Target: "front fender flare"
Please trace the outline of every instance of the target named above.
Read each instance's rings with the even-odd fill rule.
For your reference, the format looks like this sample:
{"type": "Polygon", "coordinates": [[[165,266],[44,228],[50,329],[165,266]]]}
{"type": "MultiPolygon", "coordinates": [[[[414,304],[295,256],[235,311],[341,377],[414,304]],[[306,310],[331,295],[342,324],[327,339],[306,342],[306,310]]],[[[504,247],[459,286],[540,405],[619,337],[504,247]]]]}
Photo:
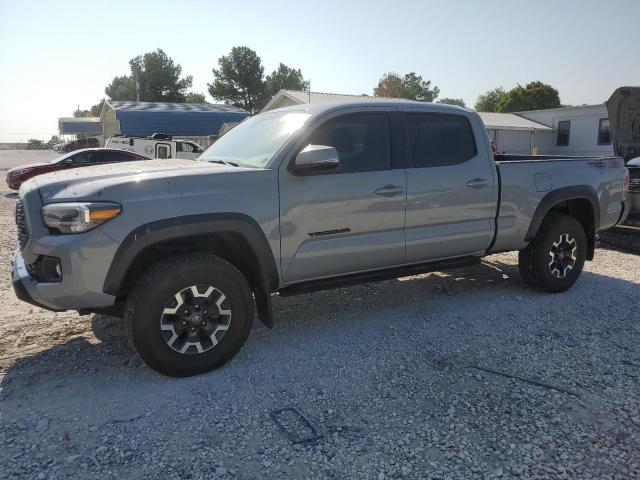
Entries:
{"type": "Polygon", "coordinates": [[[139,254],[145,249],[153,245],[164,241],[206,234],[219,233],[234,233],[242,236],[253,249],[257,260],[261,278],[267,292],[276,291],[279,282],[279,278],[275,260],[271,249],[263,231],[254,219],[246,215],[237,213],[210,213],[168,218],[141,225],[127,235],[120,245],[112,261],[104,282],[103,291],[111,295],[119,295],[125,278],[131,266],[139,254]]]}

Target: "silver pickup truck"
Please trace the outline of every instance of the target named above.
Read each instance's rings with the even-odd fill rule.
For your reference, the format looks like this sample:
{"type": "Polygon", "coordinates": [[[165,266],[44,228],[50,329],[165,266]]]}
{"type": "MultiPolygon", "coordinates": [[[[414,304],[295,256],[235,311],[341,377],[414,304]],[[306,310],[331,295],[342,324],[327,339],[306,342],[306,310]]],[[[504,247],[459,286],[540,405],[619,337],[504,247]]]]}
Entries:
{"type": "Polygon", "coordinates": [[[625,171],[621,158],[494,157],[484,125],[476,112],[456,107],[405,101],[376,101],[290,107],[256,115],[229,132],[204,152],[198,161],[152,161],[93,167],[37,177],[22,185],[16,211],[19,247],[13,262],[13,284],[19,299],[53,310],[77,310],[81,313],[102,312],[123,316],[131,344],[147,366],[169,376],[187,376],[215,369],[233,357],[249,335],[255,312],[265,325],[272,326],[271,293],[287,295],[388,278],[478,264],[484,255],[518,249],[521,276],[533,289],[560,293],[575,284],[585,261],[593,258],[596,233],[625,219],[625,171]]]}

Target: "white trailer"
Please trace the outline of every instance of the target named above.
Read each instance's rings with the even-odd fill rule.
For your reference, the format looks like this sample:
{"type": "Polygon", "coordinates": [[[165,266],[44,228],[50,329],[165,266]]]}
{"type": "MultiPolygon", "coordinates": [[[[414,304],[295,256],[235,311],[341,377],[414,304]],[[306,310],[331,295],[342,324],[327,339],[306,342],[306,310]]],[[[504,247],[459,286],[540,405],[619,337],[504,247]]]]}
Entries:
{"type": "Polygon", "coordinates": [[[151,158],[168,159],[172,158],[191,159],[196,159],[203,151],[201,147],[195,143],[190,141],[178,139],[174,139],[169,135],[159,134],[155,134],[150,137],[138,137],[116,136],[110,137],[107,141],[105,147],[119,149],[137,153],[151,158]]]}

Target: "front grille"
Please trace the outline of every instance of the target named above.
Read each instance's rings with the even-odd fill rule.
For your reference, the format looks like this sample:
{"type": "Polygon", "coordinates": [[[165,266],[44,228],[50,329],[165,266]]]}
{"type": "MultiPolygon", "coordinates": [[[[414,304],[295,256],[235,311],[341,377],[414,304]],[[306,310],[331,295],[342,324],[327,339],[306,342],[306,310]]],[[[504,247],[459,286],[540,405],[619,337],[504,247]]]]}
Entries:
{"type": "Polygon", "coordinates": [[[15,213],[15,219],[17,231],[17,237],[19,246],[21,250],[23,249],[26,244],[28,237],[28,233],[23,204],[21,199],[16,200],[15,213]]]}

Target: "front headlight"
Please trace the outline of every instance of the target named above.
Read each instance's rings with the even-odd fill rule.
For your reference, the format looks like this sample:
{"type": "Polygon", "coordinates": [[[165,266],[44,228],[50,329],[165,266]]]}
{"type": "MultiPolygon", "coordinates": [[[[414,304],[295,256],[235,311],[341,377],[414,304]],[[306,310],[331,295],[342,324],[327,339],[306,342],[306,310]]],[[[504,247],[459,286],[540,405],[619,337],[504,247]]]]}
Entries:
{"type": "Polygon", "coordinates": [[[72,203],[56,203],[45,205],[42,209],[42,214],[44,222],[49,228],[60,233],[82,233],[90,230],[104,223],[120,214],[122,210],[121,206],[115,203],[103,202],[76,202],[72,203]]]}
{"type": "Polygon", "coordinates": [[[11,177],[15,177],[21,175],[27,171],[27,169],[17,169],[19,170],[15,170],[9,173],[11,177]]]}

